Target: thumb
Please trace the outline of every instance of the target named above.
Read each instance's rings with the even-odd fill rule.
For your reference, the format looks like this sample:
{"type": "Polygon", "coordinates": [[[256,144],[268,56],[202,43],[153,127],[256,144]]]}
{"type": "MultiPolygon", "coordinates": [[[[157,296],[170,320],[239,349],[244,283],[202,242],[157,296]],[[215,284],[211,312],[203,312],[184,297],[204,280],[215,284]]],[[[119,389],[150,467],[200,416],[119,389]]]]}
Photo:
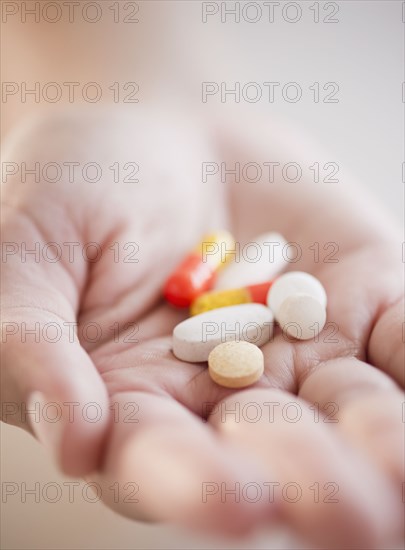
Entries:
{"type": "Polygon", "coordinates": [[[1,356],[2,420],[29,430],[51,451],[60,467],[67,475],[82,476],[96,469],[99,462],[103,440],[107,430],[109,415],[107,391],[91,359],[80,345],[72,328],[73,324],[65,321],[53,313],[28,307],[8,308],[3,311],[1,356]]]}
{"type": "MultiPolygon", "coordinates": [[[[45,244],[44,230],[40,230],[30,217],[13,208],[3,208],[2,227],[3,244],[14,247],[11,252],[2,256],[1,269],[1,314],[2,324],[1,347],[1,420],[30,431],[52,452],[61,469],[68,475],[81,476],[93,471],[99,463],[101,449],[108,425],[108,395],[102,380],[92,361],[80,344],[75,333],[76,312],[79,308],[82,282],[86,275],[85,266],[76,262],[67,267],[63,262],[50,263],[31,253],[23,258],[16,251],[25,248],[31,251],[45,244]]],[[[53,224],[53,240],[61,242],[80,239],[68,231],[68,222],[50,207],[48,216],[53,224]],[[63,221],[57,224],[55,219],[63,221]]],[[[31,200],[29,205],[33,214],[44,219],[43,210],[31,200]]]]}

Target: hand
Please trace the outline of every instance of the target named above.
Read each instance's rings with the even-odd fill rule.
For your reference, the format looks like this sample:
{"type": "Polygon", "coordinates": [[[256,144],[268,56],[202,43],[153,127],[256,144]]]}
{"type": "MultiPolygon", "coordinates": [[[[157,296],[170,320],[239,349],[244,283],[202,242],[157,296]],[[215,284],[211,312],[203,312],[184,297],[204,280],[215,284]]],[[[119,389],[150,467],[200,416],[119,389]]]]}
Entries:
{"type": "MultiPolygon", "coordinates": [[[[345,198],[307,184],[292,189],[282,181],[271,187],[244,183],[228,187],[218,181],[201,184],[201,160],[216,158],[196,136],[196,130],[177,119],[156,121],[148,112],[131,118],[127,113],[80,121],[69,115],[58,127],[49,123],[19,145],[10,159],[26,159],[26,163],[57,161],[102,162],[104,178],[98,182],[19,183],[19,174],[9,181],[4,192],[3,241],[45,249],[45,243],[80,243],[73,262],[29,259],[23,264],[20,253],[9,255],[4,264],[2,314],[8,333],[3,348],[3,403],[32,403],[59,402],[63,417],[54,423],[32,417],[30,422],[8,409],[7,420],[31,430],[52,448],[62,469],[70,475],[89,475],[101,485],[106,503],[124,515],[138,519],[180,521],[187,525],[237,535],[264,523],[286,522],[303,535],[325,546],[370,547],[397,535],[401,525],[401,487],[403,472],[402,386],[403,346],[401,339],[401,274],[394,229],[363,200],[345,198]],[[266,359],[266,374],[255,387],[237,393],[217,386],[209,379],[206,367],[177,361],[170,352],[172,328],[186,316],[161,302],[161,287],[168,273],[207,229],[227,226],[229,215],[238,239],[245,242],[261,231],[276,229],[307,251],[302,260],[289,268],[311,271],[325,284],[328,298],[328,325],[315,342],[290,342],[278,331],[273,341],[262,348],[266,359]],[[317,241],[338,243],[338,263],[317,263],[308,254],[308,247],[317,241]],[[63,328],[63,336],[55,343],[48,336],[22,341],[23,324],[42,327],[54,323],[63,328]],[[138,162],[140,183],[111,183],[113,162],[122,167],[128,161],[138,162]],[[95,262],[86,262],[81,252],[89,241],[99,243],[103,254],[95,262]],[[102,419],[91,423],[81,413],[89,402],[98,404],[102,419]],[[256,504],[249,501],[243,490],[249,486],[263,491],[256,504]],[[289,420],[285,406],[302,415],[296,423],[289,420]],[[70,326],[78,320],[78,340],[72,343],[70,326]],[[287,502],[295,497],[294,489],[303,491],[297,503],[287,502]],[[256,422],[250,421],[253,411],[262,413],[256,422]],[[225,492],[239,489],[239,500],[225,492]],[[75,402],[73,423],[68,416],[75,402]],[[287,484],[295,484],[286,498],[287,484]]],[[[224,136],[230,160],[255,160],[273,150],[267,139],[243,140],[246,129],[224,136]]],[[[97,246],[86,250],[95,255],[97,246]]]]}

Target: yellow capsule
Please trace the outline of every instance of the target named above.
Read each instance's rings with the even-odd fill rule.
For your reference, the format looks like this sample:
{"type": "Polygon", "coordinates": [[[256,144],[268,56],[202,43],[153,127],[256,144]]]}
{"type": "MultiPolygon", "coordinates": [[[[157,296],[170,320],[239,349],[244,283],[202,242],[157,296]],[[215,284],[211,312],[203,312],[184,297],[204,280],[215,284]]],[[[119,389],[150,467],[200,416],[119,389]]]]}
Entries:
{"type": "Polygon", "coordinates": [[[207,292],[195,299],[190,308],[190,315],[196,315],[214,309],[251,302],[251,296],[247,288],[243,288],[239,289],[232,289],[228,290],[207,292]]]}
{"type": "Polygon", "coordinates": [[[268,281],[259,284],[251,285],[241,288],[225,290],[212,291],[206,292],[195,298],[190,307],[190,314],[195,315],[218,308],[241,304],[254,302],[257,303],[266,304],[268,292],[274,281],[268,281]]]}

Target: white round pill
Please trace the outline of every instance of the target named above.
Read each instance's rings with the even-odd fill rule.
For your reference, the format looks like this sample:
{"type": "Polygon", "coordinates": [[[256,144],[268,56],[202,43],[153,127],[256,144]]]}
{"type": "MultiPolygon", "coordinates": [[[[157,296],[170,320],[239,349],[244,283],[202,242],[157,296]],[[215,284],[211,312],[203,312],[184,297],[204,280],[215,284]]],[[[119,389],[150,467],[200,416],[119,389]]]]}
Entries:
{"type": "Polygon", "coordinates": [[[288,298],[298,293],[303,293],[313,296],[325,309],[327,301],[327,298],[325,290],[320,281],[313,276],[304,272],[296,271],[284,274],[276,279],[270,288],[267,297],[267,303],[278,321],[279,310],[282,303],[288,298]]]}
{"type": "Polygon", "coordinates": [[[310,294],[298,293],[287,298],[281,305],[278,312],[278,322],[283,331],[292,337],[301,340],[306,340],[314,338],[321,332],[325,325],[326,321],[326,307],[310,294]]]}

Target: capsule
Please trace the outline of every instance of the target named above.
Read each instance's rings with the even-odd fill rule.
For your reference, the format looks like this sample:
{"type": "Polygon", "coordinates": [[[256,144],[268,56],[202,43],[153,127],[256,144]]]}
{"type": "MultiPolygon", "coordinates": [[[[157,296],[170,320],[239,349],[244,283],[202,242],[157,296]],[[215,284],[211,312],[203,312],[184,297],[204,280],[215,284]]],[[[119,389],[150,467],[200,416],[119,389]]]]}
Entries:
{"type": "Polygon", "coordinates": [[[278,233],[270,232],[257,236],[242,247],[238,246],[238,251],[233,262],[231,262],[227,268],[221,272],[215,281],[214,286],[214,290],[222,290],[243,287],[260,283],[274,279],[277,276],[288,266],[288,259],[284,253],[284,249],[287,243],[283,236],[278,233]],[[251,258],[252,249],[256,257],[251,258]]]}
{"type": "Polygon", "coordinates": [[[226,231],[217,231],[219,232],[205,235],[202,240],[195,248],[181,263],[169,277],[165,284],[163,293],[165,298],[169,303],[178,307],[189,307],[196,298],[205,292],[209,291],[213,285],[218,271],[224,266],[229,255],[229,250],[235,248],[235,243],[234,239],[230,233],[226,231]]]}
{"type": "Polygon", "coordinates": [[[190,314],[195,315],[218,308],[247,303],[256,302],[254,303],[266,304],[267,295],[272,284],[272,281],[248,286],[243,288],[231,289],[227,290],[206,292],[194,300],[190,308],[190,314]]]}

